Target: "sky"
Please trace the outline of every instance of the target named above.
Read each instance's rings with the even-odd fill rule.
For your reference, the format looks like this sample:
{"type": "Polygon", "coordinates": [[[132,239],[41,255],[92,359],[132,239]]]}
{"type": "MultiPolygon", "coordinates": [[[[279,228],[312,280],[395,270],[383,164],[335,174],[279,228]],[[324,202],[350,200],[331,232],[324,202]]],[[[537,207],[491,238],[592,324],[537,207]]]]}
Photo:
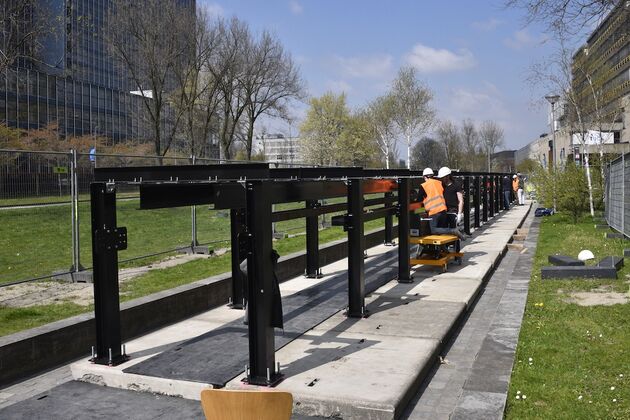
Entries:
{"type": "MultiPolygon", "coordinates": [[[[467,117],[478,123],[486,120],[494,120],[503,127],[505,135],[505,149],[519,149],[548,130],[548,105],[542,98],[549,93],[526,82],[529,68],[553,52],[554,47],[540,27],[535,25],[526,26],[522,10],[505,9],[501,0],[407,0],[401,1],[351,0],[217,0],[198,0],[198,6],[207,8],[214,14],[228,18],[234,15],[247,22],[255,33],[267,29],[277,36],[299,65],[310,96],[319,96],[329,91],[346,93],[349,106],[353,108],[363,107],[371,100],[387,91],[399,68],[404,65],[412,65],[417,69],[419,78],[429,86],[434,94],[434,105],[439,119],[460,122],[467,117]]],[[[296,104],[293,112],[298,122],[290,126],[284,123],[266,122],[267,128],[295,135],[307,108],[306,104],[296,104]]]]}

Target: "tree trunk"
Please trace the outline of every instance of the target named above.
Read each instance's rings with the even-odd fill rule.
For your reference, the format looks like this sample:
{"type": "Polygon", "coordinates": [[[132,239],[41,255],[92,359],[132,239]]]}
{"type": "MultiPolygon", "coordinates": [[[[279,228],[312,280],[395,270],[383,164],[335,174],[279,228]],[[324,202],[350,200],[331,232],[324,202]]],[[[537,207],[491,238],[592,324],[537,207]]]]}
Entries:
{"type": "Polygon", "coordinates": [[[584,159],[587,177],[587,181],[589,197],[589,204],[590,212],[591,216],[594,216],[593,192],[592,187],[592,181],[589,162],[588,145],[584,144],[584,159]]]}
{"type": "Polygon", "coordinates": [[[248,127],[247,134],[246,143],[247,161],[251,160],[253,143],[254,122],[253,122],[251,118],[248,123],[248,127]]]}
{"type": "Polygon", "coordinates": [[[411,169],[410,148],[411,150],[411,137],[408,133],[407,135],[407,169],[411,169]]]}
{"type": "Polygon", "coordinates": [[[384,143],[387,145],[385,146],[386,152],[386,169],[390,169],[389,154],[389,145],[388,143],[384,143]]]}

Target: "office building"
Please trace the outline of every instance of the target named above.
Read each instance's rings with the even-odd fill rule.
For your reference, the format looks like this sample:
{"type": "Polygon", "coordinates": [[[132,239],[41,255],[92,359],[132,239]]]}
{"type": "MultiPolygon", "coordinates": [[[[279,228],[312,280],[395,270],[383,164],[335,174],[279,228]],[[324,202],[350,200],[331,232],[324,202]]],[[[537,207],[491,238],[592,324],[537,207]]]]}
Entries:
{"type": "MultiPolygon", "coordinates": [[[[103,34],[110,0],[38,0],[36,3],[40,9],[35,8],[32,13],[43,13],[49,21],[52,31],[41,39],[42,46],[39,60],[19,60],[10,68],[0,75],[0,124],[23,129],[34,129],[56,123],[61,136],[96,135],[108,137],[115,142],[126,139],[144,139],[150,134],[143,121],[144,106],[141,97],[130,92],[139,90],[131,82],[125,70],[116,65],[109,53],[103,34]]],[[[187,0],[186,4],[195,7],[195,2],[187,0]]]]}

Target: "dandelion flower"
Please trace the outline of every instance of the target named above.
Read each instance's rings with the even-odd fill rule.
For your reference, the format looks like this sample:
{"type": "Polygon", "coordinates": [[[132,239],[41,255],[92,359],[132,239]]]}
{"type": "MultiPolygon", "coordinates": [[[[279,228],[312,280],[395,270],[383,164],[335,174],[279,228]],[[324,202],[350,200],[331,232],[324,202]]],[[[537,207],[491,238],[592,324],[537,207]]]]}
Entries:
{"type": "Polygon", "coordinates": [[[602,338],[602,334],[599,334],[599,338],[602,338]]]}
{"type": "Polygon", "coordinates": [[[517,392],[517,395],[520,395],[521,393],[521,392],[519,389],[517,392]]]}
{"type": "Polygon", "coordinates": [[[581,395],[579,395],[578,398],[578,400],[582,400],[583,396],[581,395]]]}
{"type": "Polygon", "coordinates": [[[588,403],[591,404],[592,402],[592,400],[589,400],[588,403]]]}
{"type": "Polygon", "coordinates": [[[515,397],[518,401],[520,398],[520,396],[518,395],[515,397]]]}
{"type": "Polygon", "coordinates": [[[617,402],[617,400],[615,399],[613,399],[612,402],[617,402]]]}
{"type": "Polygon", "coordinates": [[[610,388],[611,392],[613,390],[615,390],[615,388],[616,387],[612,386],[610,388]]]}
{"type": "MultiPolygon", "coordinates": [[[[527,398],[526,395],[523,395],[522,398],[525,399],[527,398]]],[[[616,400],[615,399],[615,401],[616,401],[616,400]]]]}
{"type": "Polygon", "coordinates": [[[624,375],[623,374],[619,374],[619,377],[623,377],[624,375]]]}

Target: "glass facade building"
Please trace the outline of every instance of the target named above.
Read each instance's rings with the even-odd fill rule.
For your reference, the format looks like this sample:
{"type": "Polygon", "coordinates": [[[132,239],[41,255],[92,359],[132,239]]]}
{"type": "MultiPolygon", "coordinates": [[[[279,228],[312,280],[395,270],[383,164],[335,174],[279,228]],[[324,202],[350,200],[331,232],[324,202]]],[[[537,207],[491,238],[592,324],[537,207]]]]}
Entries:
{"type": "MultiPolygon", "coordinates": [[[[39,62],[27,62],[20,60],[13,66],[0,75],[0,124],[25,129],[33,129],[56,123],[62,136],[99,135],[111,138],[114,142],[126,139],[143,139],[150,135],[143,121],[144,105],[140,97],[129,92],[137,90],[125,73],[110,56],[103,35],[110,0],[38,0],[40,13],[45,14],[53,31],[41,40],[42,47],[39,62]]],[[[191,7],[195,7],[195,1],[186,1],[191,7]]]]}

